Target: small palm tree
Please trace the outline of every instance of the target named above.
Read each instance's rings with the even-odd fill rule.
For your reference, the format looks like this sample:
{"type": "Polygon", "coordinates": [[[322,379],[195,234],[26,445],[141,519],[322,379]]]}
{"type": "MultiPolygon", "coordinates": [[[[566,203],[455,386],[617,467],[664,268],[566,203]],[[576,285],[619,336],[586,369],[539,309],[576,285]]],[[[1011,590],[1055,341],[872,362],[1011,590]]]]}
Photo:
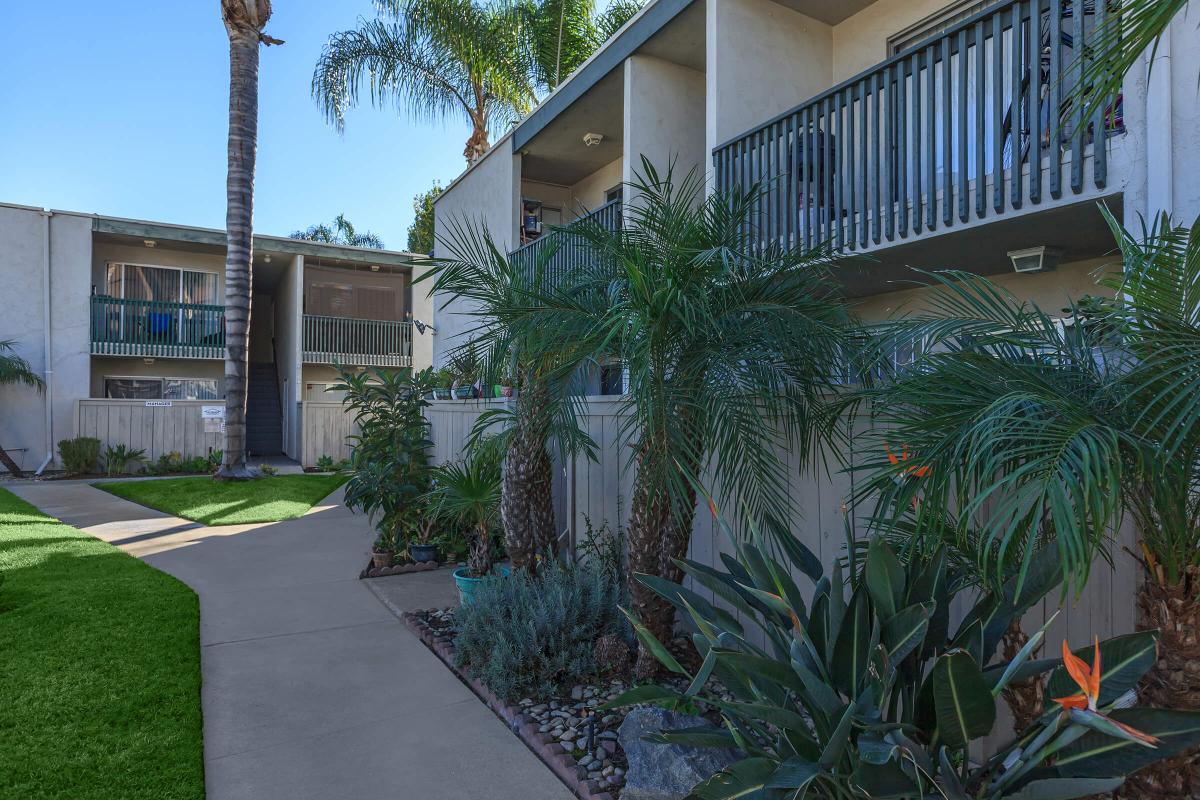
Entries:
{"type": "MultiPolygon", "coordinates": [[[[911,517],[911,538],[944,539],[943,516],[949,508],[978,529],[978,567],[994,576],[1008,563],[1027,569],[1045,542],[1057,550],[1065,579],[1081,588],[1096,557],[1107,553],[1110,533],[1125,513],[1132,518],[1141,543],[1145,575],[1138,594],[1139,627],[1163,631],[1158,665],[1141,691],[1158,707],[1200,709],[1200,689],[1188,678],[1200,656],[1193,632],[1200,628],[1200,333],[1200,224],[1173,229],[1163,216],[1153,228],[1136,237],[1107,216],[1122,255],[1123,274],[1103,281],[1116,299],[1091,299],[1071,306],[1063,322],[984,279],[960,274],[938,274],[932,313],[897,323],[887,335],[927,342],[930,351],[913,366],[867,394],[878,421],[876,450],[889,442],[906,445],[914,460],[893,464],[881,458],[862,466],[875,472],[863,492],[878,492],[883,516],[898,509],[911,517]],[[930,467],[918,482],[908,472],[914,463],[930,467]]],[[[1200,766],[1193,755],[1174,759],[1129,779],[1141,797],[1193,798],[1200,789],[1200,766]]]]}
{"type": "Polygon", "coordinates": [[[469,364],[471,374],[481,375],[485,384],[508,374],[516,375],[516,395],[512,409],[490,409],[480,416],[473,435],[477,438],[501,426],[505,431],[498,438],[505,450],[501,512],[507,550],[515,568],[537,571],[538,556],[551,557],[557,553],[558,535],[551,492],[553,473],[549,442],[554,438],[569,454],[588,448],[592,444],[578,428],[570,393],[573,381],[552,377],[567,365],[579,363],[561,342],[547,348],[535,328],[521,325],[539,306],[538,291],[553,253],[549,248],[541,253],[538,263],[528,266],[509,258],[481,227],[451,220],[448,234],[439,244],[448,256],[430,262],[430,268],[420,279],[433,278],[432,291],[451,300],[465,300],[475,324],[465,333],[466,341],[450,352],[448,364],[459,373],[466,371],[459,364],[469,364]]]}
{"type": "Polygon", "coordinates": [[[474,0],[380,0],[377,19],[360,19],[357,28],[332,34],[317,63],[312,80],[312,94],[332,123],[342,130],[347,110],[357,105],[364,84],[372,104],[394,103],[419,118],[440,119],[463,115],[473,128],[463,152],[469,165],[488,149],[490,131],[501,129],[531,108],[536,96],[512,11],[504,6],[483,4],[474,0]]]}
{"type": "MultiPolygon", "coordinates": [[[[758,190],[704,198],[701,178],[693,171],[679,181],[670,169],[662,175],[644,158],[641,173],[631,185],[626,226],[613,232],[596,223],[573,227],[587,251],[560,290],[546,294],[542,309],[528,315],[526,323],[547,349],[566,346],[622,360],[628,373],[628,390],[621,400],[621,419],[635,475],[627,533],[630,571],[678,582],[682,576],[675,560],[687,555],[699,489],[711,475],[717,495],[737,499],[748,518],[760,520],[782,547],[803,548],[788,530],[792,510],[786,470],[778,454],[789,449],[804,463],[816,441],[835,437],[833,423],[825,413],[825,394],[834,390],[843,371],[852,318],[827,270],[828,252],[764,246],[750,221],[758,190]]],[[[672,605],[635,579],[629,583],[633,609],[654,635],[668,639],[674,620],[672,605]]],[[[638,668],[641,675],[655,670],[655,657],[643,648],[638,668]]],[[[811,552],[802,555],[819,572],[811,552]]]]}
{"type": "MultiPolygon", "coordinates": [[[[27,361],[15,352],[15,342],[11,340],[0,340],[0,386],[11,385],[21,385],[41,391],[45,387],[42,378],[34,372],[27,361]]],[[[23,473],[20,468],[0,445],[0,462],[14,477],[21,477],[23,473]]]]}
{"type": "Polygon", "coordinates": [[[254,178],[257,145],[259,45],[283,44],[262,32],[271,15],[271,0],[221,0],[222,15],[229,39],[230,65],[226,236],[227,240],[225,302],[226,345],[225,372],[226,407],[224,461],[216,476],[219,480],[239,480],[254,477],[255,472],[246,467],[246,416],[249,329],[251,298],[252,229],[254,178]]]}
{"type": "Polygon", "coordinates": [[[303,231],[294,231],[289,238],[366,248],[383,249],[384,245],[379,236],[368,231],[360,233],[356,231],[355,227],[346,217],[344,213],[339,213],[335,219],[332,227],[323,223],[311,226],[303,231]]]}
{"type": "Polygon", "coordinates": [[[471,574],[478,578],[490,573],[492,567],[491,546],[491,533],[498,512],[501,490],[500,462],[493,446],[475,448],[463,461],[447,463],[435,469],[433,475],[433,487],[427,497],[431,509],[438,517],[457,521],[469,527],[471,540],[468,564],[471,574]]]}

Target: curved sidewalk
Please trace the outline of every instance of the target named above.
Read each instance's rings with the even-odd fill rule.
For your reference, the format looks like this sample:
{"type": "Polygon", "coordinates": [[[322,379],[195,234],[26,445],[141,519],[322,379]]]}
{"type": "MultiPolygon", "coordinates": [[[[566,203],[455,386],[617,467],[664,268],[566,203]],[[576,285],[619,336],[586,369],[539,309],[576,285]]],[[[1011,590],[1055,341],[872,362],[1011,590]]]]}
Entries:
{"type": "MultiPolygon", "coordinates": [[[[388,611],[356,576],[366,561],[372,536],[364,517],[347,512],[337,491],[302,518],[277,523],[209,528],[133,504],[81,482],[6,483],[8,488],[51,515],[114,544],[188,583],[200,597],[206,787],[209,800],[312,800],[396,798],[407,800],[566,800],[572,796],[541,762],[388,611]]],[[[448,570],[384,578],[388,600],[405,610],[452,603],[454,594],[448,570]]]]}

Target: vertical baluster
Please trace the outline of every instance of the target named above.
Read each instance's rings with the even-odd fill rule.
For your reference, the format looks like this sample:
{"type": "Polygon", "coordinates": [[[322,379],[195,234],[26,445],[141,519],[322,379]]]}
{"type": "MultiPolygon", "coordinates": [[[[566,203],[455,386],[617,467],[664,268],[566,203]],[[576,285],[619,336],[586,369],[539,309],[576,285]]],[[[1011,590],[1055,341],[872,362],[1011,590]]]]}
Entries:
{"type": "Polygon", "coordinates": [[[982,218],[985,213],[986,204],[985,127],[985,105],[987,96],[985,60],[985,27],[984,22],[981,18],[974,27],[975,47],[976,75],[975,130],[976,161],[975,166],[975,208],[976,216],[982,218]]]}
{"type": "MultiPolygon", "coordinates": [[[[937,149],[937,137],[938,125],[936,108],[937,70],[937,57],[936,44],[931,44],[927,49],[927,93],[926,102],[928,125],[926,140],[926,173],[927,183],[926,226],[929,231],[935,230],[937,221],[937,196],[938,186],[936,176],[938,166],[937,149]]],[[[942,125],[946,124],[949,120],[943,120],[942,125]]]]}
{"type": "Polygon", "coordinates": [[[774,139],[772,134],[774,127],[773,123],[760,129],[761,165],[761,171],[764,191],[761,196],[762,204],[761,214],[763,227],[763,246],[767,246],[772,240],[774,235],[773,202],[774,193],[777,185],[772,155],[772,146],[774,139]]]}
{"type": "MultiPolygon", "coordinates": [[[[1042,0],[1032,0],[1030,7],[1028,62],[1029,87],[1027,98],[1029,137],[1029,201],[1035,205],[1041,201],[1041,126],[1040,114],[1041,92],[1041,36],[1040,29],[1042,0]]],[[[1103,5],[1104,0],[1096,5],[1103,5]]]]}
{"type": "Polygon", "coordinates": [[[912,160],[912,224],[914,234],[919,234],[922,227],[922,145],[923,141],[922,128],[921,78],[921,54],[917,52],[911,56],[912,66],[911,111],[913,129],[911,150],[912,160]]]}
{"type": "Polygon", "coordinates": [[[785,117],[774,126],[774,137],[772,151],[772,157],[774,161],[773,177],[776,187],[774,195],[775,203],[773,214],[775,221],[775,241],[786,248],[787,235],[785,230],[786,224],[786,142],[787,118],[785,117]]]}
{"type": "Polygon", "coordinates": [[[895,131],[897,118],[896,107],[896,85],[897,65],[893,64],[886,69],[884,79],[886,112],[884,126],[883,176],[884,184],[884,233],[888,241],[893,241],[895,237],[895,161],[894,157],[895,141],[895,131]]]}
{"type": "Polygon", "coordinates": [[[1062,18],[1063,0],[1050,0],[1049,15],[1049,46],[1048,107],[1049,149],[1048,155],[1049,165],[1048,183],[1051,196],[1056,199],[1062,195],[1062,167],[1061,80],[1063,72],[1061,67],[1062,47],[1062,18]]]}
{"type": "Polygon", "coordinates": [[[898,220],[898,232],[901,238],[907,237],[908,219],[907,200],[908,196],[907,181],[907,162],[908,158],[907,135],[908,122],[906,92],[908,64],[908,60],[897,63],[897,76],[896,91],[894,96],[896,111],[894,115],[896,127],[897,144],[894,160],[896,172],[896,197],[898,220]]]}
{"type": "Polygon", "coordinates": [[[870,91],[869,77],[860,82],[861,111],[859,139],[859,165],[861,176],[862,217],[859,232],[859,243],[864,249],[867,245],[869,238],[868,215],[871,208],[872,200],[869,191],[868,142],[871,120],[870,105],[872,101],[872,95],[870,91]]]}
{"type": "Polygon", "coordinates": [[[1005,171],[1003,161],[1004,134],[1003,127],[1003,73],[1003,22],[1004,10],[1000,9],[992,17],[993,34],[992,39],[992,104],[993,108],[992,131],[993,162],[992,169],[993,195],[993,208],[998,214],[1004,211],[1004,181],[1005,171]]]}
{"type": "Polygon", "coordinates": [[[969,220],[969,196],[968,143],[967,89],[968,79],[968,47],[967,32],[965,28],[959,31],[957,39],[958,47],[958,168],[958,210],[959,218],[963,223],[969,220]]]}
{"type": "Polygon", "coordinates": [[[836,108],[836,98],[831,98],[827,96],[822,102],[823,145],[821,178],[822,182],[822,198],[821,207],[824,224],[823,242],[829,244],[833,238],[833,178],[834,166],[833,113],[830,108],[836,108]]]}
{"type": "Polygon", "coordinates": [[[805,164],[806,170],[806,228],[810,236],[811,246],[815,247],[819,245],[821,235],[820,196],[820,154],[822,142],[820,132],[820,103],[809,104],[806,132],[805,164]]]}
{"type": "Polygon", "coordinates": [[[949,36],[943,36],[941,40],[942,62],[942,91],[943,97],[942,146],[943,150],[942,167],[943,171],[942,190],[942,220],[944,225],[949,226],[953,218],[953,174],[954,168],[953,135],[954,125],[953,104],[954,92],[952,62],[951,41],[949,36]]]}
{"type": "Polygon", "coordinates": [[[803,171],[802,160],[802,112],[796,112],[789,116],[792,122],[792,131],[790,143],[791,153],[790,161],[789,188],[792,199],[789,205],[789,222],[792,232],[792,247],[807,247],[803,240],[801,223],[802,189],[801,183],[803,171]]]}
{"type": "Polygon", "coordinates": [[[782,195],[783,230],[782,235],[785,248],[793,246],[793,237],[794,175],[795,165],[791,158],[794,123],[794,115],[790,115],[783,120],[781,143],[781,179],[784,183],[782,195]]]}
{"type": "MultiPolygon", "coordinates": [[[[1116,111],[1115,98],[1104,98],[1105,102],[1097,104],[1093,119],[1093,149],[1094,183],[1097,188],[1103,188],[1107,181],[1107,129],[1106,110],[1111,109],[1112,120],[1115,124],[1115,115],[1116,111]]],[[[1107,11],[1105,2],[1096,2],[1095,7],[1094,34],[1102,30],[1104,25],[1107,11]]]]}
{"type": "Polygon", "coordinates": [[[845,167],[843,171],[843,196],[848,207],[846,226],[846,246],[850,249],[854,249],[857,236],[857,216],[859,205],[855,187],[855,159],[854,148],[856,120],[855,115],[855,88],[852,84],[844,89],[845,105],[845,128],[842,146],[845,167]]]}
{"type": "Polygon", "coordinates": [[[875,85],[872,94],[871,108],[872,112],[872,141],[868,154],[871,159],[871,173],[872,187],[871,191],[873,220],[872,227],[872,240],[875,244],[879,244],[881,240],[881,231],[882,197],[880,187],[881,155],[881,118],[883,86],[883,70],[875,72],[875,85]]]}
{"type": "Polygon", "coordinates": [[[844,101],[844,92],[840,91],[833,95],[831,105],[832,113],[830,134],[833,155],[830,162],[833,196],[833,204],[831,210],[831,216],[833,220],[833,234],[834,250],[841,251],[844,247],[843,190],[844,167],[842,161],[842,157],[845,150],[843,113],[844,101]]]}
{"type": "Polygon", "coordinates": [[[1023,76],[1023,54],[1025,50],[1023,39],[1023,20],[1025,4],[1020,2],[1012,4],[1013,19],[1012,23],[1011,62],[1010,137],[1011,147],[1010,204],[1015,210],[1022,206],[1023,190],[1022,164],[1023,160],[1021,141],[1022,125],[1023,90],[1028,91],[1023,76]]]}
{"type": "MultiPolygon", "coordinates": [[[[1074,102],[1071,108],[1072,132],[1071,189],[1077,193],[1083,190],[1083,164],[1084,138],[1086,131],[1086,122],[1083,117],[1083,103],[1074,102]]],[[[1082,0],[1072,0],[1072,58],[1076,89],[1083,84],[1083,71],[1084,17],[1082,0]]]]}

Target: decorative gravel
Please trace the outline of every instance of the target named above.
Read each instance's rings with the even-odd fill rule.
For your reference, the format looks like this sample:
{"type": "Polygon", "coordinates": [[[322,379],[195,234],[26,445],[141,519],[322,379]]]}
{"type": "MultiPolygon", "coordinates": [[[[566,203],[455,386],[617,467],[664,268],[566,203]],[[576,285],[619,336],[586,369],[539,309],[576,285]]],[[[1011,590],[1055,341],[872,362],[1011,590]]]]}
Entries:
{"type": "MultiPolygon", "coordinates": [[[[586,792],[583,797],[602,798],[608,796],[616,800],[624,783],[627,761],[618,740],[618,730],[630,708],[603,710],[596,709],[631,688],[633,684],[619,676],[574,685],[557,695],[546,697],[525,697],[515,701],[494,700],[503,707],[497,710],[490,692],[481,695],[539,757],[554,767],[547,757],[552,756],[574,768],[577,786],[563,778],[573,790],[586,792]]],[[[415,629],[428,635],[427,643],[438,653],[438,645],[451,646],[454,633],[454,609],[430,609],[406,615],[415,629]]],[[[688,640],[680,638],[671,642],[670,649],[689,662],[696,658],[688,640]]],[[[663,681],[682,692],[687,682],[675,675],[663,681]]],[[[479,694],[474,680],[456,669],[459,674],[479,694]]]]}

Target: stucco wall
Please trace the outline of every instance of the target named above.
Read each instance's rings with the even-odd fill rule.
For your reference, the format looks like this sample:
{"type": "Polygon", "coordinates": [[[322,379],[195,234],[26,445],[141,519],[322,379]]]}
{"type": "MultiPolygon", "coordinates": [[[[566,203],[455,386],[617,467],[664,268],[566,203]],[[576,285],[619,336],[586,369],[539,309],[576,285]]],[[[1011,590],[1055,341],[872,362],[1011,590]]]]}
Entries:
{"type": "MultiPolygon", "coordinates": [[[[472,167],[440,195],[435,205],[435,256],[445,256],[454,225],[481,225],[492,237],[500,250],[511,250],[516,239],[519,198],[519,155],[512,153],[511,140],[507,136],[502,138],[472,167]]],[[[462,312],[469,311],[461,300],[447,307],[445,298],[434,298],[433,323],[436,329],[433,345],[433,364],[441,366],[446,352],[462,341],[462,333],[473,325],[471,318],[462,312]]]]}
{"type": "Polygon", "coordinates": [[[50,288],[50,315],[51,347],[48,355],[44,339],[46,330],[44,267],[46,218],[36,209],[0,205],[0,283],[3,287],[0,321],[0,340],[12,340],[17,354],[28,360],[33,371],[47,379],[47,395],[22,386],[0,387],[0,442],[23,468],[35,469],[49,452],[56,450],[58,440],[75,436],[75,399],[87,396],[90,380],[89,299],[92,256],[91,217],[55,212],[49,218],[50,288]],[[47,396],[51,407],[50,420],[46,414],[47,396]]]}
{"type": "Polygon", "coordinates": [[[91,283],[97,287],[97,291],[103,292],[105,285],[105,266],[107,262],[118,262],[156,266],[165,266],[199,270],[217,273],[222,293],[224,286],[224,256],[220,254],[212,254],[175,250],[160,244],[152,248],[141,246],[125,245],[99,241],[94,243],[92,250],[92,260],[91,283]]]}
{"type": "Polygon", "coordinates": [[[91,358],[91,376],[89,390],[83,393],[80,397],[104,398],[104,377],[158,377],[216,379],[218,383],[218,390],[223,391],[224,368],[223,361],[208,359],[151,359],[149,364],[142,358],[135,358],[98,356],[91,358]]]}
{"type": "Polygon", "coordinates": [[[570,188],[573,211],[588,211],[593,210],[605,203],[605,195],[608,190],[621,183],[623,179],[623,158],[617,158],[579,181],[570,188]]]}
{"type": "Polygon", "coordinates": [[[284,270],[275,291],[275,350],[274,357],[279,383],[281,406],[286,423],[283,427],[283,450],[288,455],[296,459],[299,451],[300,409],[301,335],[301,314],[304,261],[303,256],[294,256],[284,270]]]}
{"type": "Polygon", "coordinates": [[[641,157],[645,157],[663,174],[673,159],[677,177],[681,178],[694,169],[704,174],[707,163],[704,134],[705,77],[703,73],[658,58],[636,55],[626,59],[624,67],[624,154],[622,178],[627,184],[643,171],[641,157]]]}
{"type": "Polygon", "coordinates": [[[832,28],[826,24],[768,0],[706,0],[706,153],[722,142],[794,106],[804,99],[829,88],[832,76],[832,28]]]}
{"type": "MultiPolygon", "coordinates": [[[[839,83],[887,59],[887,39],[924,18],[948,6],[947,0],[877,0],[868,7],[833,27],[833,62],[831,85],[839,83]]],[[[797,104],[807,98],[797,98],[797,104]]]]}

